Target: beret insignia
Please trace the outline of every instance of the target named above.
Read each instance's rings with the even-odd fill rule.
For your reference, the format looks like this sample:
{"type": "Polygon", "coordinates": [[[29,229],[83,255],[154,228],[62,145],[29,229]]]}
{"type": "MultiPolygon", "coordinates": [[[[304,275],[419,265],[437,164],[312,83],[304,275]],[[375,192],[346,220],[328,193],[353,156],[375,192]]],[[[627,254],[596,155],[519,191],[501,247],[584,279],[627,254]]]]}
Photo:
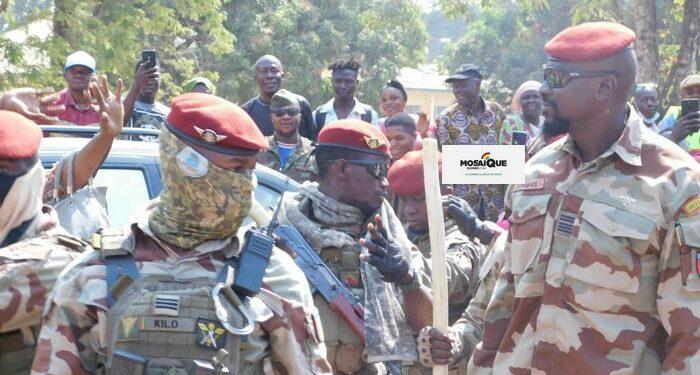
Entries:
{"type": "Polygon", "coordinates": [[[196,126],[193,127],[204,141],[209,143],[214,144],[227,138],[227,136],[217,134],[216,132],[210,129],[202,129],[196,126]]]}

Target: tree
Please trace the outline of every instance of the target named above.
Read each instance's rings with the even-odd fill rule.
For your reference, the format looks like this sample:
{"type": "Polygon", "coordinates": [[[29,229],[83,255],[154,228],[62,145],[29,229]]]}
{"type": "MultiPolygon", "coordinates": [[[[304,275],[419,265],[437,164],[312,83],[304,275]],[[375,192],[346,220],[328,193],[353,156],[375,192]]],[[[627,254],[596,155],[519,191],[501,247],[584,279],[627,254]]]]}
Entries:
{"type": "MultiPolygon", "coordinates": [[[[193,75],[199,55],[206,54],[213,56],[221,56],[232,51],[234,38],[224,26],[226,15],[221,12],[222,0],[182,0],[174,2],[169,0],[54,0],[54,10],[40,10],[25,17],[32,19],[51,19],[53,34],[45,38],[30,35],[22,48],[37,51],[49,60],[35,59],[26,62],[23,56],[16,57],[12,64],[20,68],[17,73],[8,74],[2,83],[3,87],[24,85],[60,88],[64,85],[61,75],[64,59],[70,53],[80,48],[96,57],[98,72],[107,73],[111,79],[118,75],[128,82],[134,73],[136,64],[140,58],[140,49],[153,47],[157,50],[162,68],[161,96],[169,97],[180,92],[180,83],[193,75]]],[[[8,42],[5,47],[12,48],[8,42]]],[[[212,72],[213,79],[217,73],[212,72]]]]}
{"type": "Polygon", "coordinates": [[[492,71],[495,79],[502,80],[510,89],[530,77],[537,77],[541,72],[539,64],[545,58],[541,48],[548,39],[567,26],[589,21],[607,20],[623,23],[637,31],[636,50],[639,62],[638,81],[657,81],[664,105],[677,103],[679,94],[677,89],[679,82],[693,70],[693,59],[697,63],[700,14],[698,0],[593,0],[581,2],[571,0],[551,1],[543,0],[530,3],[518,0],[498,2],[485,0],[440,0],[443,12],[448,12],[455,17],[465,17],[469,22],[463,38],[449,48],[459,52],[448,56],[442,66],[451,67],[457,65],[456,56],[472,55],[477,63],[484,61],[487,71],[492,71]],[[507,14],[512,25],[504,22],[498,23],[497,32],[479,26],[480,22],[492,18],[495,14],[507,14]],[[485,49],[469,43],[495,33],[504,36],[485,49]],[[506,58],[511,52],[521,57],[517,60],[506,58]]]}
{"type": "Polygon", "coordinates": [[[402,66],[415,66],[425,60],[427,37],[419,8],[410,0],[351,0],[340,2],[330,2],[319,0],[240,0],[226,5],[225,10],[229,15],[226,27],[237,37],[237,50],[220,61],[213,61],[217,70],[226,70],[227,74],[219,84],[223,94],[232,100],[242,102],[255,95],[258,91],[252,79],[252,66],[257,58],[265,54],[273,54],[282,60],[286,72],[285,87],[307,97],[312,104],[319,105],[333,96],[326,66],[337,58],[352,56],[361,62],[362,66],[360,86],[358,92],[359,99],[374,105],[378,105],[378,91],[387,80],[395,77],[402,66]]]}

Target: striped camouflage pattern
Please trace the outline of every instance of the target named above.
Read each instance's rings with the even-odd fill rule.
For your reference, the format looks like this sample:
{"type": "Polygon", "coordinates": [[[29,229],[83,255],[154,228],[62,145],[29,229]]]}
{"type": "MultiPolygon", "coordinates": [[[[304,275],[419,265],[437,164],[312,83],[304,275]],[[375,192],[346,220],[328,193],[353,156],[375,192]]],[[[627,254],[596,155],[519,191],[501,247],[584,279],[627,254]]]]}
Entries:
{"type": "MultiPolygon", "coordinates": [[[[484,246],[471,241],[468,237],[461,233],[453,220],[446,220],[445,225],[445,254],[447,265],[447,270],[449,305],[448,312],[450,324],[461,316],[478,287],[478,274],[485,252],[484,246]]],[[[431,255],[429,234],[425,233],[411,239],[429,263],[431,255]]]]}
{"type": "Polygon", "coordinates": [[[604,154],[589,162],[583,162],[569,136],[538,152],[526,165],[526,184],[509,187],[506,203],[511,223],[503,268],[486,311],[484,335],[469,363],[470,374],[563,374],[700,374],[700,279],[695,258],[700,245],[700,168],[692,158],[671,142],[643,127],[633,114],[620,138],[604,154]]]}
{"type": "MultiPolygon", "coordinates": [[[[263,287],[274,296],[275,304],[269,298],[250,303],[257,307],[251,310],[256,323],[254,331],[243,346],[239,368],[239,373],[257,373],[253,369],[261,367],[276,373],[300,374],[305,373],[330,373],[330,366],[325,358],[326,353],[316,309],[305,277],[287,254],[275,247],[263,279],[263,287]],[[264,360],[264,366],[258,365],[264,360]]],[[[106,269],[101,254],[95,251],[85,255],[70,268],[57,283],[53,294],[44,316],[44,325],[39,336],[37,352],[33,366],[33,374],[80,374],[96,372],[98,363],[107,357],[108,319],[106,269]]],[[[226,259],[238,251],[238,242],[235,238],[207,241],[178,257],[174,257],[158,246],[139,247],[134,256],[140,274],[179,279],[216,278],[226,259]]],[[[148,216],[155,202],[151,202],[150,208],[139,215],[138,222],[123,229],[128,233],[139,231],[152,239],[154,235],[148,226],[148,216]]]]}
{"type": "MultiPolygon", "coordinates": [[[[10,358],[11,354],[3,348],[8,348],[1,335],[22,329],[31,335],[30,327],[38,327],[45,302],[61,271],[84,250],[90,247],[87,244],[70,236],[59,226],[56,214],[52,208],[45,206],[38,220],[38,226],[33,237],[0,249],[0,367],[7,371],[9,366],[15,369],[23,368],[25,373],[29,371],[30,359],[23,363],[18,363],[17,358],[10,358]],[[2,362],[12,360],[12,364],[2,362]]],[[[30,343],[33,338],[28,338],[30,343]]]]}

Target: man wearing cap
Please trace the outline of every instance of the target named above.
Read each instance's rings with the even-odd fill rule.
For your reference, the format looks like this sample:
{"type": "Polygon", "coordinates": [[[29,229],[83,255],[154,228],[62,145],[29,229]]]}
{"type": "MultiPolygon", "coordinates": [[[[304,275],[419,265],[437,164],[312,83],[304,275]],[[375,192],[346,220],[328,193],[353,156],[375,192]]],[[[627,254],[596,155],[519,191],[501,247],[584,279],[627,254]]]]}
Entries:
{"type": "Polygon", "coordinates": [[[270,106],[271,120],[275,130],[274,134],[267,137],[268,145],[267,151],[259,155],[258,162],[264,165],[279,171],[287,176],[300,183],[307,181],[317,181],[315,161],[312,155],[313,147],[311,141],[299,134],[298,130],[301,119],[300,105],[295,94],[281,88],[273,95],[270,106]]]}
{"type": "Polygon", "coordinates": [[[38,374],[91,373],[106,365],[107,373],[262,373],[271,369],[286,373],[331,373],[326,361],[321,329],[307,282],[290,257],[274,247],[263,271],[261,291],[248,299],[229,288],[238,273],[236,268],[247,239],[237,235],[240,225],[249,212],[256,183],[253,171],[258,153],[266,148],[266,140],[246,113],[237,106],[223,99],[208,94],[190,93],[175,98],[160,137],[161,164],[164,190],[128,227],[102,230],[93,242],[101,250],[81,259],[59,280],[47,308],[32,371],[38,374]]]}
{"type": "Polygon", "coordinates": [[[340,280],[355,293],[365,308],[364,333],[364,347],[360,338],[319,294],[314,297],[320,312],[329,359],[336,374],[373,373],[382,371],[380,361],[400,370],[402,361],[416,361],[416,350],[411,331],[427,324],[412,320],[411,313],[416,310],[414,305],[405,305],[402,311],[402,295],[404,303],[425,303],[426,291],[420,254],[407,238],[401,224],[385,199],[390,158],[388,142],[379,128],[362,121],[348,119],[335,122],[324,127],[320,132],[315,156],[320,179],[318,183],[305,182],[297,193],[285,194],[278,216],[280,223],[294,225],[340,280]],[[362,253],[363,262],[357,257],[362,253]]]}
{"type": "Polygon", "coordinates": [[[43,305],[61,270],[90,246],[71,236],[59,226],[57,214],[51,207],[42,205],[42,193],[44,185],[43,168],[37,155],[42,133],[38,126],[30,120],[16,113],[2,110],[0,114],[0,286],[0,362],[3,374],[25,374],[29,371],[34,353],[43,305]]]}
{"type": "MultiPolygon", "coordinates": [[[[497,103],[485,100],[480,94],[482,75],[478,66],[471,64],[462,64],[456,72],[445,81],[452,86],[452,90],[456,99],[456,103],[442,111],[436,119],[439,145],[496,145],[505,115],[497,103]]],[[[502,187],[497,185],[454,185],[454,194],[466,200],[482,220],[496,221],[500,212],[503,208],[503,194],[502,187]]]]}
{"type": "Polygon", "coordinates": [[[544,69],[543,101],[545,115],[554,109],[569,124],[569,135],[537,153],[526,165],[526,184],[508,187],[506,209],[511,223],[504,251],[505,262],[485,313],[483,339],[470,358],[469,371],[473,374],[492,373],[597,374],[620,373],[648,374],[671,373],[693,374],[698,372],[700,281],[696,256],[700,245],[700,169],[692,158],[671,142],[647,129],[627,103],[635,82],[636,58],[632,45],[636,35],[623,25],[598,21],[566,28],[544,46],[549,56],[544,69]]]}
{"type": "Polygon", "coordinates": [[[216,87],[208,78],[199,76],[188,80],[183,86],[183,92],[197,92],[210,94],[215,95],[216,93],[216,87]]]}
{"type": "MultiPolygon", "coordinates": [[[[125,122],[124,126],[155,130],[160,130],[163,125],[170,110],[166,105],[156,101],[156,96],[160,86],[160,67],[157,65],[151,68],[146,68],[146,61],[140,61],[136,66],[134,82],[124,101],[125,115],[125,122]]],[[[151,142],[156,142],[158,137],[152,136],[137,136],[139,140],[151,142]]]]}
{"type": "Polygon", "coordinates": [[[88,89],[91,81],[93,80],[96,67],[95,59],[84,51],[78,51],[69,55],[66,59],[63,76],[67,84],[67,88],[59,92],[59,97],[53,104],[65,106],[64,110],[56,115],[59,119],[76,125],[90,125],[99,123],[99,109],[92,97],[88,89]]]}
{"type": "MultiPolygon", "coordinates": [[[[681,117],[681,106],[671,106],[659,125],[660,131],[663,135],[670,139],[685,149],[691,150],[700,148],[700,112],[691,113],[681,117]]],[[[680,86],[682,99],[700,99],[700,75],[696,74],[687,77],[682,81],[680,86]]]]}
{"type": "MultiPolygon", "coordinates": [[[[284,70],[281,62],[277,57],[270,55],[264,55],[257,60],[254,66],[254,78],[258,86],[259,92],[257,96],[250,99],[241,106],[253,119],[261,131],[266,136],[271,136],[274,132],[274,128],[270,118],[270,104],[273,96],[281,87],[284,76],[284,70]]],[[[301,110],[301,116],[299,132],[302,136],[315,141],[317,134],[308,100],[303,96],[295,94],[299,103],[301,110]]]]}
{"type": "MultiPolygon", "coordinates": [[[[446,195],[443,199],[445,203],[446,212],[445,229],[445,251],[447,263],[447,270],[449,301],[449,322],[452,323],[461,315],[478,286],[478,273],[485,250],[484,246],[471,241],[468,237],[461,232],[457,224],[450,215],[460,209],[462,200],[456,197],[446,195]]],[[[421,151],[411,151],[402,158],[394,162],[389,170],[387,178],[392,191],[398,194],[403,204],[407,236],[421,252],[425,258],[431,258],[430,237],[428,231],[428,217],[426,200],[423,181],[423,159],[421,151]]],[[[439,156],[439,172],[441,173],[441,157],[439,156]]]]}

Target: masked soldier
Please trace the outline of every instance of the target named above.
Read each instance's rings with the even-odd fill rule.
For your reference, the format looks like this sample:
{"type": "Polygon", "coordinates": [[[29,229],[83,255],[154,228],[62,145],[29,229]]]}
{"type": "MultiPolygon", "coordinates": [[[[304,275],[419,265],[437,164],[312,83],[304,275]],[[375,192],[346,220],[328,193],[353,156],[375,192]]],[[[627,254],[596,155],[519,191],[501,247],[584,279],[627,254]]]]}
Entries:
{"type": "Polygon", "coordinates": [[[44,183],[43,169],[37,154],[42,135],[38,126],[30,120],[14,112],[0,111],[0,366],[3,374],[25,374],[29,371],[34,353],[39,328],[41,312],[48,294],[62,269],[87,248],[87,244],[71,236],[60,227],[56,213],[49,206],[42,206],[42,194],[44,183]]]}
{"type": "Polygon", "coordinates": [[[253,174],[257,153],[266,148],[266,141],[249,116],[237,106],[221,98],[201,93],[188,93],[175,98],[160,139],[160,153],[164,190],[129,226],[102,231],[93,241],[100,250],[76,262],[61,278],[48,305],[33,369],[36,374],[62,374],[104,371],[108,374],[146,374],[303,373],[329,373],[318,318],[306,280],[289,256],[272,247],[269,261],[259,257],[243,274],[237,271],[238,263],[246,263],[246,256],[258,257],[261,252],[246,253],[246,239],[237,237],[238,228],[250,209],[256,182],[253,174]],[[263,287],[251,298],[232,290],[231,279],[260,273],[263,287]]]}

